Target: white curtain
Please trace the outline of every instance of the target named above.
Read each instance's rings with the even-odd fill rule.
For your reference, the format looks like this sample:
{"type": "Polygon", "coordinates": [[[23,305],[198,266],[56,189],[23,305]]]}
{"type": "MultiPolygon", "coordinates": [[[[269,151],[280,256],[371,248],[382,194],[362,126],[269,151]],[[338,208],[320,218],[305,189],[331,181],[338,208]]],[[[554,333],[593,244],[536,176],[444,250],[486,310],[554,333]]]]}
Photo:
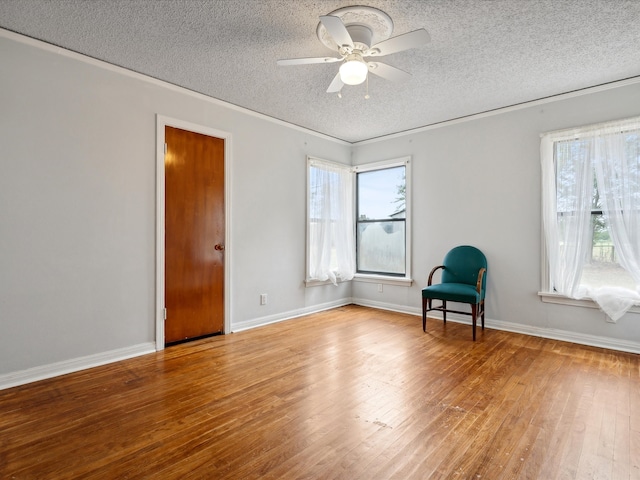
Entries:
{"type": "Polygon", "coordinates": [[[353,174],[350,167],[310,158],[308,158],[308,267],[307,280],[324,281],[330,280],[336,286],[338,281],[347,281],[353,278],[355,271],[355,262],[353,174]]]}
{"type": "Polygon", "coordinates": [[[616,322],[631,306],[640,302],[640,118],[543,135],[541,142],[541,154],[543,181],[543,219],[552,285],[558,293],[574,298],[590,297],[616,322]],[[618,287],[604,287],[589,290],[579,284],[587,252],[592,248],[591,229],[591,205],[596,182],[602,205],[602,209],[620,265],[631,274],[636,283],[636,291],[618,287]]]}
{"type": "Polygon", "coordinates": [[[633,277],[636,283],[640,286],[640,119],[635,125],[635,133],[615,131],[613,134],[606,131],[597,139],[598,145],[596,156],[595,168],[599,190],[608,222],[611,226],[610,232],[620,263],[633,277]]]}
{"type": "MultiPolygon", "coordinates": [[[[562,160],[556,165],[553,139],[546,135],[541,141],[541,152],[543,179],[543,223],[547,241],[547,249],[552,285],[558,293],[574,298],[581,298],[580,283],[584,262],[588,250],[591,246],[591,202],[593,190],[593,171],[590,157],[583,148],[574,155],[558,155],[562,160]],[[560,182],[556,181],[566,177],[574,179],[575,181],[560,182]],[[562,202],[557,204],[560,197],[562,202]]],[[[559,142],[558,149],[569,149],[572,145],[567,142],[559,142]]]]}
{"type": "Polygon", "coordinates": [[[633,305],[640,302],[640,121],[625,124],[621,132],[621,126],[614,124],[602,129],[594,139],[594,147],[595,169],[598,188],[602,201],[605,218],[610,227],[610,233],[619,263],[633,278],[637,286],[636,291],[619,288],[601,288],[590,294],[615,322],[633,305]]]}

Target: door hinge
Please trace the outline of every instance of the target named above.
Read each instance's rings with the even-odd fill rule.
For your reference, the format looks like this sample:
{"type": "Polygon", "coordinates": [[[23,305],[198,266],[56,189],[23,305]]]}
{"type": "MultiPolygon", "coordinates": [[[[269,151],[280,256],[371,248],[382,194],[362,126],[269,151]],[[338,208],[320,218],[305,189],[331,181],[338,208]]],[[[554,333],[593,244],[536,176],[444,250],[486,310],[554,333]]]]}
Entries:
{"type": "Polygon", "coordinates": [[[167,309],[165,308],[164,307],[163,312],[164,320],[168,319],[167,318],[167,309]]]}

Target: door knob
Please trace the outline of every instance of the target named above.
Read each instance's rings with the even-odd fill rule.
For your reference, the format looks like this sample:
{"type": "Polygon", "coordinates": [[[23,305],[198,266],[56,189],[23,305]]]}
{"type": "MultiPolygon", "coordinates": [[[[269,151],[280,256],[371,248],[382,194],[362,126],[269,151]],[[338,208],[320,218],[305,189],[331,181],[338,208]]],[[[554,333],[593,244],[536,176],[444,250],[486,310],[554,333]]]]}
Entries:
{"type": "Polygon", "coordinates": [[[225,246],[221,244],[216,244],[214,248],[216,249],[214,250],[223,251],[225,248],[225,246]]]}

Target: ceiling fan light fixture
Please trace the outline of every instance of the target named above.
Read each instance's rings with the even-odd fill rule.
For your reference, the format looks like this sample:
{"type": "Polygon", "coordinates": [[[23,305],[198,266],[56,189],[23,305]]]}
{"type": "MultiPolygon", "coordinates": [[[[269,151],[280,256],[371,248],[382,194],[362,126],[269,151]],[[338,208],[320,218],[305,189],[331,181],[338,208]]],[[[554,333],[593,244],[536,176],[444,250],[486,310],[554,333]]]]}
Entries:
{"type": "Polygon", "coordinates": [[[343,83],[347,85],[358,85],[364,82],[367,77],[368,69],[367,65],[359,54],[354,54],[347,56],[346,61],[341,65],[339,70],[340,74],[340,78],[343,83]]]}
{"type": "MultiPolygon", "coordinates": [[[[324,45],[335,52],[333,56],[327,57],[297,58],[278,60],[277,65],[305,65],[309,64],[342,62],[338,72],[334,76],[326,92],[340,94],[341,89],[346,85],[355,86],[368,81],[368,72],[387,80],[396,81],[403,81],[411,78],[411,74],[387,64],[378,62],[377,57],[420,47],[431,41],[428,32],[422,28],[392,38],[393,22],[386,13],[372,7],[360,6],[351,6],[338,9],[319,17],[320,21],[316,30],[317,36],[324,45]],[[373,61],[369,62],[370,57],[376,57],[373,61]]],[[[366,98],[369,98],[367,86],[366,98]]]]}

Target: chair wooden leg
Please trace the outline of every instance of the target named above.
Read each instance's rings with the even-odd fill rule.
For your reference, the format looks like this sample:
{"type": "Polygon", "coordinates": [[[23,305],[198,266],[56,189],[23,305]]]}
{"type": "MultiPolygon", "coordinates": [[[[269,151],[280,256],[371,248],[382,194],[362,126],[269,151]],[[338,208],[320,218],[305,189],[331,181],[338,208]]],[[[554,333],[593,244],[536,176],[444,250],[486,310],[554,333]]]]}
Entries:
{"type": "Polygon", "coordinates": [[[443,317],[443,323],[446,324],[446,301],[444,300],[442,301],[443,317]]]}
{"type": "Polygon", "coordinates": [[[477,340],[476,339],[476,334],[477,314],[477,307],[476,303],[471,305],[472,311],[472,319],[473,337],[473,341],[477,340]]]}
{"type": "Polygon", "coordinates": [[[482,328],[484,331],[485,323],[485,315],[484,300],[482,300],[481,303],[481,320],[482,328]]]}
{"type": "Polygon", "coordinates": [[[423,332],[426,332],[426,311],[428,299],[424,298],[422,300],[422,316],[423,328],[423,332]]]}

